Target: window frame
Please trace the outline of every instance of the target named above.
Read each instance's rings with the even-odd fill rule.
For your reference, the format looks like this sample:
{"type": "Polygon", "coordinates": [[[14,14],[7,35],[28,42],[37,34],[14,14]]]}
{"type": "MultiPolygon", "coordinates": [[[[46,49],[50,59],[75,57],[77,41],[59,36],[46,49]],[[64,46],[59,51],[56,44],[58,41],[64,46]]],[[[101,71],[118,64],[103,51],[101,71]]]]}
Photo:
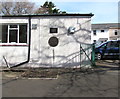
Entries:
{"type": "MultiPolygon", "coordinates": [[[[28,27],[28,23],[2,23],[2,25],[0,26],[7,25],[8,28],[7,33],[7,39],[6,43],[4,43],[0,42],[0,46],[28,46],[28,40],[29,36],[28,31],[29,33],[28,27]],[[27,29],[25,34],[27,35],[26,40],[26,42],[24,43],[20,43],[20,37],[19,32],[20,34],[19,28],[20,30],[20,25],[26,25],[27,29]],[[17,37],[17,42],[10,42],[10,31],[12,30],[17,30],[17,35],[16,33],[17,37]],[[10,25],[17,25],[17,27],[13,28],[14,27],[10,27],[10,25]]],[[[2,41],[2,36],[1,39],[2,41]]],[[[2,33],[3,33],[3,32],[2,31],[2,33]]]]}

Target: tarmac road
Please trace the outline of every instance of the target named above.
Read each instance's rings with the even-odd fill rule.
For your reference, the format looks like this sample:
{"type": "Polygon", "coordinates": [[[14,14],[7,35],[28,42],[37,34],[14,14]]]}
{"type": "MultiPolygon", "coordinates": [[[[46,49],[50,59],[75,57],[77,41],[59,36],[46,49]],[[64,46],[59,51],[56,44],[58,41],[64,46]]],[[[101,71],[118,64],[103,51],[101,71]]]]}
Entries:
{"type": "Polygon", "coordinates": [[[93,70],[91,70],[87,72],[70,72],[63,74],[58,77],[58,79],[4,79],[2,82],[2,97],[118,97],[118,77],[119,73],[117,67],[113,67],[113,66],[111,67],[104,67],[93,70]]]}

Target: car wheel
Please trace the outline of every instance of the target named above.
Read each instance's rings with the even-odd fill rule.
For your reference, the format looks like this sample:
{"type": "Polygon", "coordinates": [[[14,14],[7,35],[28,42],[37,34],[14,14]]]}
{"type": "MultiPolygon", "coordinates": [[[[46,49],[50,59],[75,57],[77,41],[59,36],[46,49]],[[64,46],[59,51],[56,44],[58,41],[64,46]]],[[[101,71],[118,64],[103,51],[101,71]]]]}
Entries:
{"type": "Polygon", "coordinates": [[[99,52],[97,55],[97,60],[101,60],[102,58],[102,56],[99,52]]]}

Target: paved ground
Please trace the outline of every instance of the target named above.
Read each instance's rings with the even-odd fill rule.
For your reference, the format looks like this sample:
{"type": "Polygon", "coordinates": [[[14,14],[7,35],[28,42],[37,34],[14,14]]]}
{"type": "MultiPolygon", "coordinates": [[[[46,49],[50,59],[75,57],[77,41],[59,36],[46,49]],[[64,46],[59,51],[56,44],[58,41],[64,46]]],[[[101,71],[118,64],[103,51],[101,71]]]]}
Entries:
{"type": "Polygon", "coordinates": [[[97,65],[102,66],[98,68],[94,70],[89,70],[86,72],[78,71],[74,72],[67,72],[62,74],[56,79],[16,79],[4,79],[2,82],[2,97],[118,97],[118,75],[119,75],[118,71],[119,64],[117,64],[113,62],[109,62],[109,61],[106,63],[106,61],[103,61],[101,62],[103,65],[101,65],[99,61],[97,65]],[[103,64],[108,64],[106,65],[105,65],[103,64]]]}

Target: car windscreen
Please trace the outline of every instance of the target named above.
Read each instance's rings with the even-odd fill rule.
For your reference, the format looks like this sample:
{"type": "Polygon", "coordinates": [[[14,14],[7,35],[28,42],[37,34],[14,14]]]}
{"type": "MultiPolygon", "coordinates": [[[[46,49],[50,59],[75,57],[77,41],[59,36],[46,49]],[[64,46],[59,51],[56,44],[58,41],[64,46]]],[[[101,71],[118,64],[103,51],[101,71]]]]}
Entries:
{"type": "Polygon", "coordinates": [[[106,44],[109,42],[104,42],[106,43],[103,43],[100,45],[95,48],[100,48],[106,46],[106,44]]]}

